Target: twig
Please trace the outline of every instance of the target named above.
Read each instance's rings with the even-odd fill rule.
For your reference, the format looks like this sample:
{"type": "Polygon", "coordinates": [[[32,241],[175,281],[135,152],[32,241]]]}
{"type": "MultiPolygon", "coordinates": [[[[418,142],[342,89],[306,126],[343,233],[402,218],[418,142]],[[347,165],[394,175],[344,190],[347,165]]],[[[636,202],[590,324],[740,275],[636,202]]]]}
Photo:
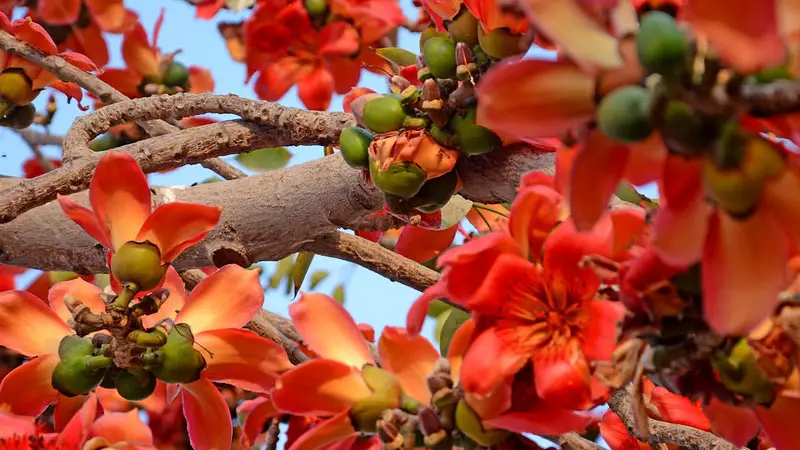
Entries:
{"type": "Polygon", "coordinates": [[[39,162],[42,168],[46,173],[54,169],[55,167],[47,157],[43,154],[41,150],[40,145],[33,140],[28,140],[28,135],[33,133],[24,134],[20,131],[26,131],[22,130],[19,131],[15,130],[20,137],[26,142],[37,161],[39,162]]]}
{"type": "MultiPolygon", "coordinates": [[[[659,420],[649,419],[648,424],[649,437],[647,441],[651,444],[658,444],[662,443],[678,445],[689,450],[747,450],[747,447],[739,447],[711,433],[687,426],[664,422],[659,420]]],[[[623,388],[614,392],[608,402],[610,409],[615,412],[626,426],[630,434],[640,439],[635,433],[634,420],[634,415],[631,404],[631,400],[627,390],[623,388]]]]}
{"type": "Polygon", "coordinates": [[[219,158],[213,158],[202,161],[200,165],[214,172],[227,180],[232,180],[248,176],[243,172],[219,158]]]}
{"type": "Polygon", "coordinates": [[[602,450],[601,446],[580,436],[580,435],[574,432],[570,432],[558,437],[558,443],[561,447],[562,450],[602,450]]]}
{"type": "Polygon", "coordinates": [[[64,138],[63,136],[48,134],[50,133],[42,133],[30,128],[26,128],[21,130],[14,130],[18,135],[28,143],[43,146],[62,146],[64,138]]]}
{"type": "Polygon", "coordinates": [[[280,421],[279,417],[275,417],[271,419],[266,432],[265,450],[276,450],[277,446],[280,436],[280,421]]]}

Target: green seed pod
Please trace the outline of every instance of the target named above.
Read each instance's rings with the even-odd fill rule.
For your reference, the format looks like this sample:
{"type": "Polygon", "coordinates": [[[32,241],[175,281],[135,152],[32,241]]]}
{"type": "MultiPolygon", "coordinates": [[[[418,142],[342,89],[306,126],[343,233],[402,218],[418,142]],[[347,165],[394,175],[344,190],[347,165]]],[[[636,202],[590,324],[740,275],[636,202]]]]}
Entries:
{"type": "Polygon", "coordinates": [[[130,401],[138,401],[143,400],[150,396],[155,390],[157,382],[157,378],[150,372],[142,369],[132,368],[131,369],[120,371],[116,378],[116,388],[120,396],[130,401]]]}
{"type": "Polygon", "coordinates": [[[428,40],[425,44],[423,51],[423,55],[425,63],[433,76],[437,78],[455,78],[457,66],[456,57],[456,44],[449,38],[435,37],[428,40]]]}
{"type": "Polygon", "coordinates": [[[105,133],[91,141],[90,146],[92,150],[96,152],[100,152],[108,150],[119,146],[120,142],[110,133],[105,133]]]}
{"type": "Polygon", "coordinates": [[[674,18],[669,14],[659,11],[650,11],[642,17],[636,38],[637,52],[640,63],[644,69],[650,73],[656,73],[664,75],[672,75],[681,70],[685,63],[687,53],[689,49],[689,44],[684,34],[678,27],[674,18]]]}
{"type": "Polygon", "coordinates": [[[303,4],[311,17],[318,19],[321,19],[326,17],[328,13],[328,5],[326,0],[304,0],[303,4]]]}
{"type": "Polygon", "coordinates": [[[63,338],[60,343],[58,350],[59,358],[62,360],[80,356],[91,356],[95,348],[90,339],[83,338],[75,335],[71,335],[63,338]]]}
{"type": "Polygon", "coordinates": [[[427,181],[426,181],[418,193],[411,199],[413,203],[418,203],[417,209],[422,212],[430,213],[439,210],[446,205],[454,193],[458,183],[458,175],[455,169],[441,176],[427,181]]]}
{"type": "Polygon", "coordinates": [[[188,383],[198,380],[206,366],[206,361],[200,352],[193,348],[194,340],[190,327],[186,324],[179,323],[170,331],[166,345],[150,353],[151,356],[144,358],[146,364],[145,368],[149,370],[159,379],[168,383],[188,383]]]}
{"type": "Polygon", "coordinates": [[[480,46],[485,53],[490,56],[497,59],[501,59],[517,55],[523,54],[528,50],[522,47],[524,35],[514,33],[506,28],[497,28],[486,34],[480,26],[478,35],[480,46]]]}
{"type": "Polygon", "coordinates": [[[370,176],[372,181],[378,189],[385,193],[395,195],[404,198],[410,198],[417,194],[426,180],[427,175],[423,169],[418,165],[412,162],[404,162],[392,163],[384,170],[379,170],[377,162],[370,160],[370,176]]]}
{"type": "Polygon", "coordinates": [[[471,47],[479,43],[478,30],[480,25],[478,19],[463,5],[460,11],[451,21],[445,25],[451,38],[456,42],[463,42],[471,47]]]}
{"type": "Polygon", "coordinates": [[[111,366],[106,372],[100,384],[101,387],[108,389],[116,389],[116,379],[117,375],[122,371],[115,366],[111,366]]]}
{"type": "Polygon", "coordinates": [[[363,116],[364,125],[370,130],[375,133],[384,133],[400,129],[403,125],[406,115],[401,101],[398,96],[387,94],[368,101],[364,107],[363,116]]]}
{"type": "Polygon", "coordinates": [[[434,27],[429,27],[424,30],[420,33],[419,49],[421,53],[424,51],[424,47],[427,41],[433,37],[437,37],[448,38],[449,34],[446,32],[440,32],[434,27]]]}
{"type": "Polygon", "coordinates": [[[460,151],[468,155],[477,155],[487,153],[503,147],[502,140],[493,132],[487,128],[475,124],[475,121],[477,108],[473,106],[466,111],[466,114],[462,115],[457,113],[452,116],[449,123],[449,127],[457,134],[458,138],[460,151]]]}
{"type": "Polygon", "coordinates": [[[121,246],[112,257],[111,271],[114,276],[121,284],[130,283],[135,283],[139,290],[149,290],[155,288],[163,278],[167,270],[167,266],[161,264],[161,255],[158,247],[149,242],[139,242],[129,241],[121,246]]]}
{"type": "Polygon", "coordinates": [[[184,87],[189,81],[190,77],[189,70],[183,65],[172,60],[166,67],[163,72],[163,85],[170,87],[184,87]]]}
{"type": "Polygon", "coordinates": [[[653,129],[649,115],[651,96],[648,90],[639,86],[624,86],[613,91],[602,99],[597,111],[597,117],[598,125],[605,135],[614,140],[625,143],[634,143],[645,139],[652,133],[653,129]]]}
{"type": "Polygon", "coordinates": [[[106,369],[112,365],[111,359],[103,356],[74,356],[69,358],[61,360],[54,369],[51,379],[52,386],[62,394],[68,397],[72,397],[87,393],[99,385],[105,376],[106,369]]]}
{"type": "Polygon", "coordinates": [[[681,101],[672,101],[667,104],[663,117],[664,123],[662,131],[662,136],[670,149],[678,153],[692,155],[705,150],[712,141],[716,133],[713,133],[713,124],[706,120],[689,105],[681,101]]]}
{"type": "Polygon", "coordinates": [[[29,127],[34,121],[36,114],[36,110],[34,104],[26,104],[28,105],[16,106],[10,111],[3,120],[3,125],[16,129],[23,129],[29,127]]]}
{"type": "Polygon", "coordinates": [[[435,125],[432,125],[429,130],[429,133],[434,140],[441,145],[445,147],[452,148],[458,148],[460,143],[458,135],[452,132],[446,128],[435,125]]]}
{"type": "Polygon", "coordinates": [[[357,127],[350,127],[343,130],[340,135],[339,140],[340,147],[343,159],[349,166],[358,169],[369,170],[369,157],[368,150],[374,136],[370,131],[357,127]]]}

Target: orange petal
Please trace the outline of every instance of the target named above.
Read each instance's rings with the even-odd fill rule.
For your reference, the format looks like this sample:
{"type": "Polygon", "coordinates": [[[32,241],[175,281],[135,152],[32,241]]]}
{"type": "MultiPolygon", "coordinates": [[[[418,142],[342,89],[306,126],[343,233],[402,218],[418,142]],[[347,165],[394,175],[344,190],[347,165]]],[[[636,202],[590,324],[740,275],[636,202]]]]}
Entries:
{"type": "Polygon", "coordinates": [[[765,68],[781,64],[786,56],[786,50],[779,34],[776,1],[753,2],[748,0],[732,0],[725,3],[725,7],[721,7],[713,0],[694,0],[686,2],[684,11],[686,19],[693,25],[694,30],[708,39],[723,60],[742,73],[751,74],[765,68]]]}
{"type": "Polygon", "coordinates": [[[8,413],[9,412],[0,412],[0,439],[7,439],[16,436],[36,435],[37,431],[37,427],[35,421],[35,417],[20,416],[8,413]]]}
{"type": "Polygon", "coordinates": [[[122,0],[84,0],[84,2],[92,14],[92,17],[103,31],[111,33],[123,33],[131,28],[138,21],[138,15],[134,12],[125,8],[122,0]]]}
{"type": "Polygon", "coordinates": [[[100,297],[102,291],[99,287],[80,278],[76,278],[72,280],[59,282],[53,285],[49,291],[48,300],[50,305],[53,310],[63,322],[73,318],[66,305],[65,301],[67,296],[71,296],[79,300],[93,312],[98,313],[105,312],[105,305],[100,297]]]}
{"type": "Polygon", "coordinates": [[[609,447],[616,450],[650,450],[651,448],[649,444],[640,443],[634,436],[628,434],[626,426],[619,416],[612,410],[608,410],[603,416],[602,421],[599,425],[601,435],[609,447]]]}
{"type": "Polygon", "coordinates": [[[240,328],[250,321],[261,308],[264,300],[263,289],[259,281],[259,271],[246,269],[236,265],[227,265],[199,283],[192,291],[188,301],[175,319],[175,323],[186,323],[190,325],[192,330],[195,335],[207,330],[212,330],[228,328],[240,328]]]}
{"type": "Polygon", "coordinates": [[[572,341],[572,344],[561,348],[551,348],[538,353],[534,357],[533,362],[536,390],[538,396],[549,403],[569,409],[587,409],[592,406],[591,395],[590,372],[588,364],[576,341],[572,341]]]}
{"type": "Polygon", "coordinates": [[[164,278],[161,288],[169,290],[169,296],[156,313],[141,318],[144,329],[153,327],[160,321],[167,318],[174,319],[180,310],[182,310],[187,301],[184,283],[180,276],[172,265],[170,266],[164,278]]]}
{"type": "Polygon", "coordinates": [[[12,413],[35,417],[42,413],[48,405],[56,401],[59,396],[58,392],[51,386],[51,379],[54,368],[59,362],[58,354],[48,354],[34,359],[16,368],[6,375],[0,384],[0,406],[7,405],[12,413]]]}
{"type": "MultiPolygon", "coordinates": [[[[33,22],[29,16],[23,19],[15,20],[12,24],[11,31],[17,39],[24,41],[40,50],[44,53],[49,55],[57,53],[57,47],[48,33],[40,24],[33,22]]],[[[66,0],[70,2],[75,0],[66,0]]]]}
{"type": "Polygon", "coordinates": [[[362,64],[360,60],[347,57],[333,57],[328,67],[334,79],[334,89],[336,93],[341,95],[346,94],[359,82],[361,76],[362,64]]]}
{"type": "Polygon", "coordinates": [[[759,421],[752,408],[746,407],[737,407],[723,402],[712,396],[708,404],[704,409],[705,414],[711,422],[713,432],[737,446],[744,446],[754,437],[758,434],[760,427],[759,421]]]}
{"type": "Polygon", "coordinates": [[[354,428],[350,420],[348,411],[344,411],[323,422],[305,433],[293,443],[289,450],[319,450],[337,442],[359,434],[354,428]]]}
{"type": "Polygon", "coordinates": [[[690,265],[700,260],[703,253],[703,243],[707,240],[708,223],[712,208],[705,200],[703,196],[698,195],[683,208],[679,210],[672,209],[667,205],[663,205],[656,213],[653,226],[653,242],[657,255],[667,264],[680,267],[690,265]]]}
{"type": "Polygon", "coordinates": [[[541,259],[543,245],[548,236],[559,222],[563,220],[566,212],[562,196],[552,188],[546,186],[539,185],[522,188],[512,205],[509,223],[509,230],[519,246],[523,257],[537,260],[541,259]]]}
{"type": "Polygon", "coordinates": [[[229,408],[223,396],[212,383],[204,377],[192,383],[182,385],[182,398],[184,415],[186,419],[190,443],[195,450],[217,450],[230,448],[233,432],[229,408]]]}
{"type": "Polygon", "coordinates": [[[272,399],[276,407],[282,411],[290,414],[322,416],[337,414],[350,408],[353,403],[369,396],[372,392],[363,379],[359,369],[329,359],[315,359],[299,365],[281,376],[276,383],[275,389],[272,393],[272,399]]]}
{"type": "Polygon", "coordinates": [[[625,307],[619,302],[614,302],[596,299],[589,302],[585,309],[588,316],[592,318],[584,327],[582,331],[584,338],[581,349],[587,360],[592,361],[605,361],[610,360],[617,341],[618,323],[625,315],[625,307]]]}
{"type": "Polygon", "coordinates": [[[90,394],[79,410],[75,414],[60,433],[55,443],[62,445],[71,444],[78,442],[82,443],[86,441],[88,437],[89,430],[92,424],[98,417],[101,412],[98,406],[96,395],[90,394]]]}
{"type": "Polygon", "coordinates": [[[237,416],[239,420],[243,417],[242,427],[246,445],[250,448],[256,444],[256,440],[261,433],[267,420],[280,415],[281,413],[274,405],[270,398],[262,397],[244,401],[237,409],[237,416]]]}
{"type": "Polygon", "coordinates": [[[120,396],[116,389],[109,389],[101,387],[97,387],[95,392],[104,411],[109,412],[126,412],[134,408],[134,404],[120,396]]]}
{"type": "Polygon", "coordinates": [[[110,151],[101,158],[95,170],[90,187],[90,200],[100,226],[109,230],[112,249],[115,250],[128,241],[135,240],[139,231],[150,213],[151,207],[151,195],[146,176],[136,161],[130,154],[110,151]]]}
{"type": "Polygon", "coordinates": [[[98,70],[97,66],[95,64],[91,59],[84,55],[80,53],[72,52],[62,52],[57,55],[72,65],[86,72],[94,72],[98,70]]]}
{"type": "Polygon", "coordinates": [[[623,60],[619,51],[617,39],[606,31],[605,26],[597,21],[582,4],[582,0],[560,0],[556,2],[548,0],[524,0],[519,2],[535,29],[546,36],[575,61],[588,69],[595,68],[608,70],[623,66],[623,60]]]}
{"type": "Polygon", "coordinates": [[[592,118],[595,108],[593,78],[568,61],[522,60],[502,62],[493,67],[480,81],[478,87],[478,96],[479,100],[476,123],[498,132],[522,139],[532,139],[559,135],[572,127],[586,122],[592,118]]]}
{"type": "Polygon", "coordinates": [[[273,386],[277,378],[284,372],[293,367],[281,346],[259,336],[252,331],[240,329],[221,329],[207,331],[195,335],[196,342],[209,352],[211,356],[207,357],[208,367],[203,373],[211,381],[230,384],[252,392],[268,392],[273,386]]]}
{"type": "Polygon", "coordinates": [[[796,245],[800,245],[800,228],[796,225],[800,223],[800,174],[794,170],[786,170],[778,179],[767,184],[764,195],[764,203],[780,221],[796,245]]]}
{"type": "Polygon", "coordinates": [[[122,45],[122,54],[125,62],[128,68],[142,75],[155,75],[160,74],[160,69],[157,51],[152,47],[148,41],[148,36],[141,23],[137,22],[129,30],[125,32],[122,45]]]}
{"type": "Polygon", "coordinates": [[[67,426],[69,422],[74,416],[83,406],[87,399],[87,396],[83,395],[72,397],[67,397],[60,395],[54,409],[53,418],[54,428],[56,432],[60,432],[67,426]]]}
{"type": "Polygon", "coordinates": [[[332,74],[322,66],[317,66],[311,73],[297,80],[298,91],[297,92],[298,96],[307,109],[323,111],[328,109],[334,90],[334,82],[332,74]]]}
{"type": "Polygon", "coordinates": [[[462,362],[461,383],[464,390],[477,395],[488,395],[494,388],[508,377],[515,374],[529,359],[529,355],[519,353],[504,340],[497,328],[490,328],[481,333],[472,343],[462,362]]]}
{"type": "Polygon", "coordinates": [[[513,400],[513,382],[508,380],[498,384],[486,395],[478,395],[468,392],[464,392],[464,397],[467,403],[474,412],[481,418],[486,419],[497,417],[511,408],[513,400]]]}
{"type": "Polygon", "coordinates": [[[444,230],[430,230],[411,225],[404,227],[400,235],[394,249],[397,253],[419,263],[425,262],[433,258],[449,247],[452,243],[458,228],[458,224],[444,230]]]}
{"type": "Polygon", "coordinates": [[[427,377],[431,374],[436,363],[440,358],[439,352],[428,340],[421,336],[410,336],[404,328],[392,327],[386,327],[383,331],[378,344],[381,363],[385,369],[396,375],[400,382],[404,393],[424,404],[429,404],[431,395],[427,385],[427,377]]]}
{"type": "Polygon", "coordinates": [[[563,434],[571,431],[582,432],[594,421],[594,417],[588,413],[576,412],[556,405],[552,405],[544,402],[537,402],[523,411],[516,411],[483,421],[488,425],[518,433],[528,433],[552,436],[563,434]]]}
{"type": "Polygon", "coordinates": [[[759,208],[752,216],[744,220],[736,220],[721,212],[712,216],[702,262],[703,302],[705,319],[715,331],[723,335],[745,335],[773,311],[778,302],[778,295],[786,286],[786,265],[789,258],[787,240],[779,224],[766,208],[759,208]],[[769,239],[762,239],[758,236],[769,236],[769,239]]]}
{"type": "Polygon", "coordinates": [[[660,415],[660,420],[681,425],[688,426],[706,431],[711,431],[711,424],[700,408],[693,402],[687,398],[670,392],[662,386],[654,387],[650,395],[650,403],[656,407],[660,415]]]}
{"type": "Polygon", "coordinates": [[[138,87],[142,80],[142,76],[129,69],[108,68],[98,75],[101,80],[112,86],[130,98],[134,98],[139,97],[138,87]]]}
{"type": "Polygon", "coordinates": [[[0,344],[26,356],[35,356],[56,353],[61,340],[66,336],[74,334],[64,321],[39,298],[27,292],[19,291],[8,291],[0,293],[0,344]]]}
{"type": "Polygon", "coordinates": [[[664,173],[664,163],[668,155],[667,151],[660,133],[654,132],[648,138],[643,141],[628,145],[630,151],[625,165],[623,178],[636,186],[643,185],[661,179],[668,178],[664,173]]]}
{"type": "Polygon", "coordinates": [[[310,349],[321,357],[337,361],[360,369],[364,364],[375,364],[362,335],[352,318],[342,305],[327,295],[314,293],[301,293],[301,298],[289,307],[290,314],[297,329],[310,349]]]}
{"type": "Polygon", "coordinates": [[[800,399],[793,397],[789,397],[780,395],[776,401],[768,408],[757,406],[755,409],[756,415],[769,439],[776,448],[781,450],[786,449],[793,449],[800,448],[800,434],[798,431],[796,418],[798,409],[800,411],[800,399]]]}
{"type": "Polygon", "coordinates": [[[107,226],[101,226],[98,222],[97,215],[91,210],[80,205],[68,197],[58,194],[57,201],[64,212],[68,217],[82,228],[93,238],[102,245],[108,248],[112,246],[107,226]]]}
{"type": "Polygon", "coordinates": [[[459,384],[461,368],[464,356],[472,342],[476,325],[474,319],[470,318],[460,326],[452,337],[447,356],[451,366],[451,376],[455,384],[459,384]]]}
{"type": "Polygon", "coordinates": [[[148,240],[158,246],[161,251],[163,262],[167,263],[172,261],[182,252],[204,238],[217,224],[223,208],[182,202],[172,202],[161,205],[146,219],[138,233],[135,240],[142,241],[148,240]]]}
{"type": "Polygon", "coordinates": [[[91,21],[87,27],[73,27],[70,34],[65,42],[61,44],[61,48],[70,48],[86,56],[98,67],[105,67],[109,62],[109,56],[108,47],[101,30],[94,21],[91,21]]]}
{"type": "Polygon", "coordinates": [[[153,436],[149,427],[140,419],[138,410],[132,410],[124,413],[106,413],[95,421],[90,428],[89,438],[96,437],[103,437],[109,444],[122,443],[152,445],[153,441],[153,436]]]}
{"type": "Polygon", "coordinates": [[[213,92],[215,85],[214,78],[209,70],[196,66],[191,66],[188,68],[190,77],[190,92],[195,93],[213,92]]]}

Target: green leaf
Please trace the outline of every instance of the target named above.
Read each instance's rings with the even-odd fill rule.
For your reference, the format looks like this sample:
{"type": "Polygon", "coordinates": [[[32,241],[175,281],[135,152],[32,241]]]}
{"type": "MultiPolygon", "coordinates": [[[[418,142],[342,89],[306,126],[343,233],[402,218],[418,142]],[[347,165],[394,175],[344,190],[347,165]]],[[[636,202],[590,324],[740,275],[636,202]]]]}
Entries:
{"type": "Polygon", "coordinates": [[[344,304],[345,298],[345,294],[344,285],[342,284],[338,284],[335,288],[332,294],[332,297],[341,304],[344,304]]]}
{"type": "Polygon", "coordinates": [[[441,336],[444,325],[446,323],[447,319],[450,315],[452,310],[448,309],[435,316],[434,338],[437,344],[441,344],[441,336]]]}
{"type": "Polygon", "coordinates": [[[312,261],[314,257],[314,253],[304,252],[300,252],[295,261],[292,273],[293,294],[296,296],[302,285],[307,274],[312,261]]]}
{"type": "Polygon", "coordinates": [[[473,202],[465,199],[459,195],[454,195],[441,210],[442,222],[439,228],[441,230],[448,229],[455,225],[459,224],[473,207],[473,202]]]}
{"type": "Polygon", "coordinates": [[[261,172],[283,168],[287,165],[292,155],[285,147],[278,147],[274,148],[267,148],[255,150],[245,153],[240,154],[236,156],[236,161],[246,168],[254,171],[261,172]]]}
{"type": "Polygon", "coordinates": [[[310,289],[313,289],[329,276],[329,272],[325,270],[317,270],[311,273],[310,280],[310,289]]]}
{"type": "Polygon", "coordinates": [[[453,337],[458,328],[471,317],[469,313],[459,309],[453,308],[448,315],[442,326],[441,332],[439,337],[440,349],[442,355],[447,355],[448,350],[453,337]]]}
{"type": "Polygon", "coordinates": [[[94,280],[94,284],[102,289],[110,285],[110,275],[106,274],[96,274],[94,280]]]}
{"type": "Polygon", "coordinates": [[[416,61],[417,55],[405,49],[396,47],[387,47],[375,49],[376,54],[388,61],[402,67],[416,65],[416,61]]]}
{"type": "Polygon", "coordinates": [[[280,260],[277,264],[276,271],[272,275],[269,280],[269,287],[273,289],[277,289],[281,284],[282,280],[291,274],[294,266],[294,255],[290,255],[280,260]]]}
{"type": "Polygon", "coordinates": [[[637,191],[635,187],[630,182],[622,181],[619,185],[615,193],[617,197],[626,202],[638,205],[642,203],[647,207],[658,207],[658,201],[651,199],[637,191]]]}
{"type": "Polygon", "coordinates": [[[441,300],[435,300],[429,305],[428,316],[435,318],[442,314],[442,313],[451,309],[452,307],[446,303],[441,300]]]}

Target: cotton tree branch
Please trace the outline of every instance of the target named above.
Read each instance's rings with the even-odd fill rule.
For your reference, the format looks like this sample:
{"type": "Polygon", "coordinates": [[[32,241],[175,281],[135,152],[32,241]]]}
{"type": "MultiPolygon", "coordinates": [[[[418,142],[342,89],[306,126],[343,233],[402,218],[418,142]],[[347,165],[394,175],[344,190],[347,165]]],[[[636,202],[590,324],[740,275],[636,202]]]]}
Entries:
{"type": "MultiPolygon", "coordinates": [[[[738,447],[711,433],[687,426],[669,423],[649,418],[648,423],[649,438],[647,439],[651,445],[663,443],[677,445],[688,450],[747,450],[746,447],[738,447]]],[[[635,436],[634,415],[629,394],[625,388],[615,391],[609,400],[608,405],[621,419],[628,429],[628,433],[635,436]]]]}
{"type": "Polygon", "coordinates": [[[602,450],[601,446],[580,436],[580,435],[574,432],[570,432],[559,436],[558,443],[561,447],[562,450],[602,450]]]}
{"type": "Polygon", "coordinates": [[[34,132],[32,133],[24,134],[20,131],[26,131],[24,130],[19,131],[15,130],[18,134],[26,143],[30,149],[34,156],[41,166],[44,171],[47,172],[52,170],[55,168],[53,163],[45,156],[41,150],[40,145],[36,141],[28,139],[28,134],[39,134],[34,132]]]}
{"type": "Polygon", "coordinates": [[[62,146],[63,144],[64,136],[54,135],[47,133],[43,133],[30,128],[26,128],[21,130],[14,130],[27,144],[42,146],[62,146]]]}

